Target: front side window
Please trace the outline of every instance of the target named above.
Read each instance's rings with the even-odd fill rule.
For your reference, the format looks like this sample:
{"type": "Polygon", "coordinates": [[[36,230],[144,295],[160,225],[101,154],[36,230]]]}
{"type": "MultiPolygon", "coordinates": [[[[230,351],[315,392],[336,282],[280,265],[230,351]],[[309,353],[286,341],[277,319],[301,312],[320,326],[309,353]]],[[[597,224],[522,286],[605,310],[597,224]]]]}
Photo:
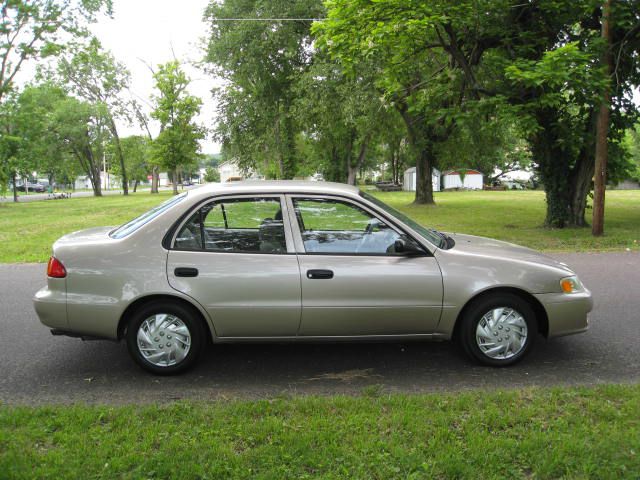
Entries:
{"type": "Polygon", "coordinates": [[[395,247],[396,240],[405,238],[381,220],[355,205],[341,200],[318,198],[294,198],[293,202],[304,246],[306,253],[337,254],[392,255],[396,254],[395,247]]]}
{"type": "Polygon", "coordinates": [[[203,206],[194,213],[179,231],[174,242],[174,247],[181,250],[245,253],[287,253],[280,199],[276,198],[242,198],[216,201],[203,206]]]}

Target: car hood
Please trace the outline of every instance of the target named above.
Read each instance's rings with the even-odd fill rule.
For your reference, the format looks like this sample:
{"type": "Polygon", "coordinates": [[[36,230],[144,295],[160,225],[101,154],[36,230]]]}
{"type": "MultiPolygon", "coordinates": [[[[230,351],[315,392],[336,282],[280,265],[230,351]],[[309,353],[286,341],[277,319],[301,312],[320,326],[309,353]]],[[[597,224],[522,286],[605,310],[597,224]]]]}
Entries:
{"type": "Polygon", "coordinates": [[[109,239],[108,234],[116,227],[110,226],[106,227],[99,227],[87,229],[70,233],[62,237],[55,242],[55,246],[90,243],[101,242],[109,239]]]}
{"type": "Polygon", "coordinates": [[[455,241],[455,245],[451,250],[469,254],[487,257],[494,257],[502,259],[509,259],[545,265],[561,269],[573,274],[573,272],[568,265],[529,248],[510,243],[489,238],[470,235],[454,233],[447,233],[455,241]]]}

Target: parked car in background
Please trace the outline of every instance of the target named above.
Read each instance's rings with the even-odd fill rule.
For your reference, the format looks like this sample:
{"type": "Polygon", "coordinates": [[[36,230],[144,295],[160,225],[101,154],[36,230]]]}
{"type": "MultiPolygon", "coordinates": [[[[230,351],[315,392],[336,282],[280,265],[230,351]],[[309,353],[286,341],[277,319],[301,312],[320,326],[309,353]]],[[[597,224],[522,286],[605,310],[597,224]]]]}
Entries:
{"type": "Polygon", "coordinates": [[[356,187],[324,182],[252,181],[206,185],[178,195],[120,227],[100,227],[65,235],[55,243],[47,271],[47,286],[34,295],[35,308],[41,321],[57,335],[125,340],[132,358],[145,369],[158,374],[177,373],[193,365],[206,344],[226,342],[384,340],[456,340],[471,358],[485,365],[506,366],[521,360],[532,347],[537,336],[553,337],[586,331],[592,296],[568,266],[532,250],[496,240],[461,234],[448,234],[425,227],[356,187]]]}
{"type": "Polygon", "coordinates": [[[24,182],[16,185],[16,190],[25,192],[26,191],[39,193],[43,193],[46,191],[46,187],[43,185],[39,183],[24,182]]]}

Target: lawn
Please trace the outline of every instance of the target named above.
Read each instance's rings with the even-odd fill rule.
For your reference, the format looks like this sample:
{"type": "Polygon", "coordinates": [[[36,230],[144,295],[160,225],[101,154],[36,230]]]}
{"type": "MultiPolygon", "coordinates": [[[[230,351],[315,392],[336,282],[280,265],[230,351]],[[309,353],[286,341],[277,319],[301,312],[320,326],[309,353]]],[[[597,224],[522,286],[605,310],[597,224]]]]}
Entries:
{"type": "Polygon", "coordinates": [[[46,262],[51,254],[51,246],[55,240],[66,233],[90,227],[108,225],[120,225],[168,198],[171,192],[164,192],[153,195],[147,192],[140,192],[129,196],[81,197],[59,200],[49,200],[17,204],[0,202],[0,263],[15,262],[46,262]]]}
{"type": "MultiPolygon", "coordinates": [[[[435,194],[436,206],[423,206],[413,205],[414,193],[408,192],[375,193],[378,197],[423,224],[443,231],[465,233],[495,238],[546,251],[597,251],[633,249],[640,249],[640,191],[606,191],[605,236],[598,238],[592,237],[590,228],[550,229],[543,227],[546,207],[544,193],[540,191],[464,191],[460,192],[441,192],[435,194]]],[[[591,216],[591,210],[587,211],[587,217],[591,216]]]]}
{"type": "MultiPolygon", "coordinates": [[[[607,191],[606,234],[600,238],[591,237],[589,229],[572,229],[556,230],[543,228],[545,205],[544,194],[538,191],[484,192],[445,192],[436,194],[437,206],[417,206],[412,204],[414,195],[408,192],[375,193],[379,198],[428,226],[450,232],[459,232],[492,237],[547,251],[591,251],[640,249],[640,191],[607,191]]],[[[128,197],[118,196],[74,198],[17,204],[0,203],[0,262],[45,262],[49,256],[52,243],[63,234],[80,229],[95,226],[121,224],[169,197],[168,191],[153,196],[147,192],[139,192],[128,197]]]]}
{"type": "Polygon", "coordinates": [[[640,386],[601,386],[594,388],[564,388],[420,395],[383,395],[371,386],[358,397],[300,397],[253,401],[182,402],[163,405],[133,406],[92,406],[0,407],[0,470],[2,478],[170,478],[174,479],[259,478],[269,479],[304,478],[412,479],[433,478],[638,478],[640,474],[640,386]]]}

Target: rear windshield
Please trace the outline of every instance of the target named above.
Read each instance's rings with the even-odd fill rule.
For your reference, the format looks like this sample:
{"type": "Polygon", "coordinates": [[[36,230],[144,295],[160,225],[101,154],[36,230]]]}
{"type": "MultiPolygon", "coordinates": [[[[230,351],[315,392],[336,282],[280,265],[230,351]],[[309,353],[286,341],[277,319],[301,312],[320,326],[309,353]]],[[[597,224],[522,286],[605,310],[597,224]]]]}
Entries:
{"type": "Polygon", "coordinates": [[[173,197],[121,226],[109,233],[111,238],[118,239],[122,238],[130,234],[172,207],[186,197],[187,193],[186,192],[177,196],[173,197]]]}

